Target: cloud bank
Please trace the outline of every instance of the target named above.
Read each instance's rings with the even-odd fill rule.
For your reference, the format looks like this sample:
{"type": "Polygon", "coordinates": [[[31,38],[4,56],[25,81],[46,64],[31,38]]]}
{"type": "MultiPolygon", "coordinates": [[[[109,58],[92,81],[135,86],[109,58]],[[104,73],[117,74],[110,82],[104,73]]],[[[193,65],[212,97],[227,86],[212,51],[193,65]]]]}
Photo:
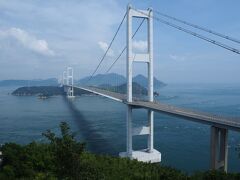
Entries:
{"type": "Polygon", "coordinates": [[[46,40],[38,39],[35,36],[31,35],[27,32],[22,29],[13,27],[14,28],[12,28],[5,30],[0,30],[0,40],[2,39],[11,38],[18,42],[24,47],[32,51],[42,55],[50,56],[54,56],[54,51],[49,48],[46,40]]]}
{"type": "Polygon", "coordinates": [[[147,47],[148,47],[147,41],[140,40],[138,41],[136,40],[132,42],[133,48],[136,52],[137,51],[143,52],[147,51],[147,47]]]}
{"type": "MultiPolygon", "coordinates": [[[[109,45],[105,42],[99,41],[98,44],[101,49],[102,49],[105,53],[106,51],[107,50],[109,45]]],[[[107,56],[112,57],[114,56],[114,51],[110,48],[108,51],[107,56]]]]}

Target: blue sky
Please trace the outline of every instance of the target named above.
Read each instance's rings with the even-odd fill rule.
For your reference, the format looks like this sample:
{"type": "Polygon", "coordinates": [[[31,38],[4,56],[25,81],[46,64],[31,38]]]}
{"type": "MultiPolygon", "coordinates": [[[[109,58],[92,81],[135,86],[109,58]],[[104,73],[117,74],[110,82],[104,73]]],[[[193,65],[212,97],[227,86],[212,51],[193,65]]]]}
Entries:
{"type": "MultiPolygon", "coordinates": [[[[239,9],[240,5],[240,1],[236,0],[225,1],[209,0],[194,1],[190,0],[140,0],[133,0],[129,1],[123,0],[53,0],[49,1],[45,0],[27,0],[23,1],[15,0],[0,0],[0,79],[27,79],[38,78],[59,77],[66,66],[73,66],[75,71],[75,77],[80,78],[90,74],[92,72],[99,61],[115,32],[125,12],[127,4],[131,3],[134,7],[144,9],[151,7],[162,12],[211,29],[230,36],[240,39],[240,14],[239,9]]],[[[240,56],[231,52],[208,43],[167,26],[154,21],[154,73],[157,78],[168,83],[184,83],[188,82],[201,83],[226,83],[224,82],[236,83],[240,83],[240,56]]],[[[125,45],[125,26],[123,26],[119,35],[108,55],[106,61],[100,68],[98,73],[103,73],[125,45]]],[[[141,30],[135,40],[135,49],[140,51],[144,50],[145,46],[144,30],[141,30]]],[[[113,72],[124,73],[125,61],[125,54],[119,61],[113,69],[113,72]]],[[[232,46],[236,48],[240,49],[239,45],[208,34],[197,30],[193,30],[197,32],[232,46]]],[[[144,65],[136,65],[134,69],[135,73],[145,73],[144,65]]],[[[135,24],[140,23],[137,19],[135,24]]]]}

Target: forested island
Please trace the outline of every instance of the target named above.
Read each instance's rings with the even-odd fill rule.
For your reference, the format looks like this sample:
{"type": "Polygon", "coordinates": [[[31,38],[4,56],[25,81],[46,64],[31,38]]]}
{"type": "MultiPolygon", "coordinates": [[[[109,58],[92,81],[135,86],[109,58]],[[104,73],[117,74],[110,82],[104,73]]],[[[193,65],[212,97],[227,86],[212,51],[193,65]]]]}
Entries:
{"type": "Polygon", "coordinates": [[[213,171],[199,172],[189,175],[176,169],[158,164],[154,164],[139,162],[138,161],[125,158],[114,157],[105,155],[98,155],[90,153],[85,149],[86,143],[76,141],[74,137],[75,137],[67,123],[63,122],[60,125],[61,136],[56,136],[52,131],[48,130],[42,134],[47,139],[46,143],[32,142],[30,144],[22,145],[14,143],[7,143],[1,146],[0,147],[0,151],[3,153],[0,156],[0,179],[39,179],[37,180],[50,179],[54,180],[61,179],[79,179],[83,180],[96,179],[107,179],[111,180],[120,179],[147,179],[180,180],[228,180],[226,179],[235,180],[240,179],[240,173],[226,173],[222,171],[213,171]]]}
{"type": "MultiPolygon", "coordinates": [[[[37,95],[49,97],[51,96],[66,95],[66,92],[64,92],[64,88],[63,87],[55,86],[32,86],[30,87],[21,87],[12,92],[12,95],[19,96],[33,96],[37,95]]],[[[127,86],[126,88],[126,83],[123,84],[118,86],[107,85],[109,84],[104,85],[100,85],[98,88],[118,93],[125,94],[126,92],[127,86]]],[[[139,96],[146,96],[148,92],[148,90],[144,87],[140,85],[137,83],[133,82],[133,94],[139,96]]],[[[91,93],[84,90],[82,90],[78,88],[74,88],[74,96],[80,96],[82,95],[91,94],[91,93]]],[[[153,94],[157,95],[157,91],[153,94]]]]}
{"type": "MultiPolygon", "coordinates": [[[[66,92],[64,92],[64,88],[63,87],[55,86],[33,86],[31,87],[23,87],[17,88],[14,92],[13,90],[12,95],[21,96],[29,96],[42,95],[50,97],[51,96],[66,95],[66,92]]],[[[74,95],[76,96],[80,96],[84,94],[92,94],[88,92],[77,88],[74,88],[74,95]]]]}
{"type": "MultiPolygon", "coordinates": [[[[62,95],[66,95],[66,92],[64,92],[64,88],[59,86],[57,79],[53,78],[48,79],[30,80],[6,80],[0,81],[0,86],[23,86],[19,88],[12,92],[12,95],[21,96],[34,96],[36,95],[42,97],[46,97],[62,95]]],[[[107,74],[98,74],[92,77],[91,81],[87,83],[90,77],[86,77],[76,81],[73,83],[77,86],[84,86],[86,85],[96,87],[106,90],[122,94],[126,94],[127,88],[126,79],[124,76],[114,73],[107,74]]],[[[139,74],[133,78],[133,82],[132,86],[133,90],[133,94],[137,96],[146,96],[148,93],[148,80],[144,75],[139,74]]],[[[154,77],[154,95],[157,96],[159,95],[158,90],[167,85],[154,77]]],[[[74,87],[74,95],[79,96],[87,94],[91,94],[91,93],[74,87]]]]}
{"type": "Polygon", "coordinates": [[[64,91],[62,87],[52,86],[33,86],[29,87],[21,87],[12,92],[12,95],[21,96],[31,96],[35,95],[42,94],[50,96],[57,95],[64,95],[64,91]]]}

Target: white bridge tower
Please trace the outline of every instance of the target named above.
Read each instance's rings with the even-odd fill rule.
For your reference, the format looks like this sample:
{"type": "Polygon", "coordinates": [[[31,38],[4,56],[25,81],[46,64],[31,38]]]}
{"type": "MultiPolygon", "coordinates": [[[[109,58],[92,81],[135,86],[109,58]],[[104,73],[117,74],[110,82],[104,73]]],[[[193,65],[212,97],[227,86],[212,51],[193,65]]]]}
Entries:
{"type": "Polygon", "coordinates": [[[67,84],[67,72],[65,71],[63,71],[62,80],[62,86],[65,87],[63,86],[67,84]]]}
{"type": "Polygon", "coordinates": [[[74,96],[74,86],[73,88],[74,84],[73,73],[73,68],[71,67],[67,67],[67,68],[63,73],[62,81],[62,85],[64,89],[64,92],[66,92],[68,98],[73,98],[74,96]]]}
{"type": "Polygon", "coordinates": [[[73,73],[73,68],[71,67],[67,67],[67,88],[68,86],[67,93],[67,97],[71,98],[74,97],[74,89],[73,84],[74,86],[73,73]]]}
{"type": "Polygon", "coordinates": [[[144,10],[136,10],[128,6],[127,9],[127,68],[127,103],[128,101],[127,110],[127,148],[126,152],[123,152],[119,154],[122,157],[128,157],[131,159],[136,159],[140,161],[156,163],[161,161],[161,153],[154,149],[154,144],[153,137],[154,127],[153,123],[154,117],[154,112],[151,110],[147,110],[148,116],[148,126],[143,126],[135,128],[132,127],[132,112],[135,107],[130,104],[133,100],[132,94],[132,83],[133,63],[138,62],[143,63],[147,63],[148,67],[148,101],[152,102],[154,101],[153,96],[153,21],[152,16],[153,18],[153,13],[152,9],[144,10]],[[147,20],[148,38],[148,49],[147,53],[141,54],[135,54],[132,50],[132,22],[134,18],[144,18],[147,20]],[[148,135],[148,146],[146,149],[134,151],[132,145],[132,137],[138,135],[148,135]]]}

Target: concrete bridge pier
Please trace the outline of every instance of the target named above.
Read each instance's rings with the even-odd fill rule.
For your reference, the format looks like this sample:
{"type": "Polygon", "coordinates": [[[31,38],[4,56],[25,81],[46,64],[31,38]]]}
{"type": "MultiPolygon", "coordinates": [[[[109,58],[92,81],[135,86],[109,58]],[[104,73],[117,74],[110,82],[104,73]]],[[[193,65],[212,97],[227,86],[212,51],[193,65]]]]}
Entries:
{"type": "Polygon", "coordinates": [[[211,143],[210,148],[211,146],[211,152],[210,156],[211,160],[210,168],[213,170],[222,170],[226,172],[227,172],[228,156],[228,147],[227,142],[228,134],[228,130],[226,129],[213,126],[211,128],[211,143]]]}
{"type": "Polygon", "coordinates": [[[154,150],[153,135],[153,111],[149,110],[148,111],[148,126],[132,127],[132,112],[134,109],[134,107],[130,105],[127,105],[127,123],[126,121],[127,127],[127,147],[126,152],[122,152],[119,154],[121,158],[122,157],[127,157],[131,159],[135,159],[139,161],[146,162],[157,163],[161,161],[161,153],[155,149],[154,150]],[[135,136],[140,136],[143,135],[147,135],[148,137],[148,147],[145,149],[137,150],[133,150],[132,141],[132,137],[135,136]]]}
{"type": "Polygon", "coordinates": [[[132,145],[132,106],[128,105],[127,108],[127,119],[126,117],[127,121],[126,123],[127,125],[127,147],[126,156],[131,157],[132,155],[132,150],[133,152],[132,145]]]}

